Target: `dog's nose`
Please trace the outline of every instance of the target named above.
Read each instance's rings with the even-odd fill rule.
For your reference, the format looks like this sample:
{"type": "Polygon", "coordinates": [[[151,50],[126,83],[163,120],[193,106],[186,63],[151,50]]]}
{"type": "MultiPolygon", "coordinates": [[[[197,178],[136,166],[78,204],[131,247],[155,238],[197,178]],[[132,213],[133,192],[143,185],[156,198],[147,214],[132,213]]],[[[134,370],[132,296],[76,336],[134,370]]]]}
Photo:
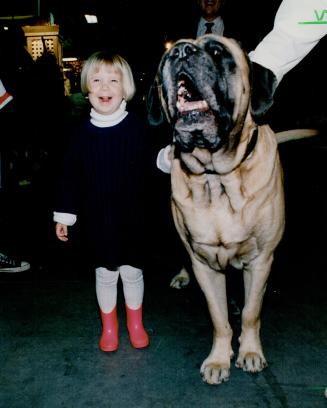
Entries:
{"type": "Polygon", "coordinates": [[[176,58],[186,58],[195,53],[196,52],[196,48],[193,44],[189,43],[185,43],[183,42],[179,44],[178,44],[173,48],[172,52],[172,56],[176,58]]]}

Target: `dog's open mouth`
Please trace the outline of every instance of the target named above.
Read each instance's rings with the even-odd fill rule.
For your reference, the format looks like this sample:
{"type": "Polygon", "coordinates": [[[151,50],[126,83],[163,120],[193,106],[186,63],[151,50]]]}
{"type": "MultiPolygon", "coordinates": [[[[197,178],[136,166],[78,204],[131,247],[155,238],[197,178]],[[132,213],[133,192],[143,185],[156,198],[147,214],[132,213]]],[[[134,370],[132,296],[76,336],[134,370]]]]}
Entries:
{"type": "Polygon", "coordinates": [[[184,72],[178,75],[176,83],[177,85],[177,92],[175,105],[176,113],[176,120],[174,124],[174,135],[175,141],[180,147],[183,152],[192,151],[194,147],[207,148],[212,151],[217,149],[220,140],[217,136],[218,122],[213,110],[210,105],[210,102],[205,99],[203,95],[205,90],[193,80],[191,76],[184,72]]]}
{"type": "Polygon", "coordinates": [[[208,102],[204,101],[198,92],[194,87],[192,83],[185,74],[181,74],[178,79],[178,86],[176,107],[180,115],[186,115],[191,112],[205,112],[209,110],[208,102]]]}

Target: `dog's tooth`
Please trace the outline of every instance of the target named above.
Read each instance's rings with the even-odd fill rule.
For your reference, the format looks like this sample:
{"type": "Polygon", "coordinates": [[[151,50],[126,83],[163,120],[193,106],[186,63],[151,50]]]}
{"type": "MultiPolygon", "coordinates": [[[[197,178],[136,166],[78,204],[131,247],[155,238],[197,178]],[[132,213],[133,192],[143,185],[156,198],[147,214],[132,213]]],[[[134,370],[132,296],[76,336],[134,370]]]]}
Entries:
{"type": "Polygon", "coordinates": [[[183,95],[187,94],[187,89],[183,86],[179,88],[178,91],[178,95],[183,95]]]}

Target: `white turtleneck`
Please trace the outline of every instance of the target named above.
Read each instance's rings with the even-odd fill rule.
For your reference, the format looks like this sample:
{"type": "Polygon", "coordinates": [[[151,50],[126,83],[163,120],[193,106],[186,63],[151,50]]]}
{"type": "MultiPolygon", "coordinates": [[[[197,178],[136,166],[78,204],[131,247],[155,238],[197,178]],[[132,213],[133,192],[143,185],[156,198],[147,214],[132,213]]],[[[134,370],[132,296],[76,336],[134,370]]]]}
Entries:
{"type": "Polygon", "coordinates": [[[127,101],[123,100],[120,105],[118,109],[114,113],[106,115],[101,114],[97,112],[92,107],[90,114],[91,118],[90,120],[92,124],[98,127],[104,128],[105,127],[111,127],[116,125],[122,121],[128,114],[126,110],[126,102],[127,101]]]}

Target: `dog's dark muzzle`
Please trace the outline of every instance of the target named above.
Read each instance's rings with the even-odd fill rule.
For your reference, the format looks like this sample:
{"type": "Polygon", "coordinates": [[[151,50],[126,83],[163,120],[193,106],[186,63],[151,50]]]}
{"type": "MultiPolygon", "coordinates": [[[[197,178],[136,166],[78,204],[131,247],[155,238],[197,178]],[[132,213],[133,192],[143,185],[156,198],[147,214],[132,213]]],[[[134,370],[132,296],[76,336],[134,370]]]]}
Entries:
{"type": "Polygon", "coordinates": [[[175,127],[174,136],[175,143],[182,152],[192,152],[195,147],[201,148],[205,148],[213,153],[219,149],[221,145],[221,140],[215,134],[211,137],[206,136],[201,132],[197,131],[189,132],[178,131],[178,128],[175,127]]]}

